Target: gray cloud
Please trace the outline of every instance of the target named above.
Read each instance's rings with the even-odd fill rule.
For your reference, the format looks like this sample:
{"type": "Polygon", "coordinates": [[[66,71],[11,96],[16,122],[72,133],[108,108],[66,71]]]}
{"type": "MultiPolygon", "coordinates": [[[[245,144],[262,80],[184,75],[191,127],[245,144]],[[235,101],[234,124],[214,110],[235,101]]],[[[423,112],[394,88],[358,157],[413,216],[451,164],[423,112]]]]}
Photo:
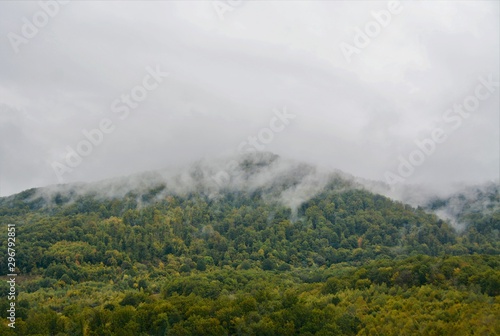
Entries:
{"type": "MultiPolygon", "coordinates": [[[[59,183],[50,163],[65,156],[67,146],[75,147],[83,138],[82,130],[95,128],[103,118],[112,118],[117,128],[72,171],[64,176],[65,182],[91,181],[192,162],[201,158],[218,157],[235,153],[241,141],[267,127],[275,109],[285,106],[297,117],[264,148],[285,157],[343,171],[368,179],[383,180],[385,171],[397,169],[399,155],[408,155],[415,147],[414,141],[428,136],[446,110],[473,93],[479,77],[491,75],[499,81],[499,2],[403,2],[403,11],[348,64],[339,48],[341,42],[352,43],[356,27],[362,28],[373,19],[371,12],[388,8],[386,2],[246,2],[220,19],[210,1],[127,2],[91,2],[69,2],[15,54],[6,36],[11,32],[20,34],[24,16],[30,20],[40,9],[38,2],[0,2],[0,197],[28,188],[59,183]],[[147,67],[159,66],[171,75],[121,122],[111,110],[112,102],[142,82],[147,67]]],[[[499,178],[499,88],[488,99],[419,166],[406,182],[445,185],[458,182],[478,183],[499,178]]]]}

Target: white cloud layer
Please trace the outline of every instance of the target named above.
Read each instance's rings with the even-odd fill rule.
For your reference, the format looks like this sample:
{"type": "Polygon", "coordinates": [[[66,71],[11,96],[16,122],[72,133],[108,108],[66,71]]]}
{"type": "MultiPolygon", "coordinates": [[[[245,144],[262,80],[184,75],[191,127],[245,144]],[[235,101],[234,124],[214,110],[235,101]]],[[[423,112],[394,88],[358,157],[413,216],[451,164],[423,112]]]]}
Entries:
{"type": "MultiPolygon", "coordinates": [[[[55,161],[64,164],[68,145],[74,149],[84,139],[81,131],[96,128],[103,119],[112,119],[115,128],[75,167],[63,174],[64,182],[91,181],[187,163],[205,157],[226,156],[236,152],[240,143],[269,125],[275,109],[285,108],[296,116],[284,130],[276,133],[264,149],[283,156],[341,170],[367,179],[384,180],[387,171],[397,172],[400,156],[407,157],[416,148],[415,141],[430,137],[432,130],[441,126],[444,112],[473,94],[479,77],[499,80],[499,3],[495,1],[414,1],[400,3],[402,10],[348,62],[339,46],[344,42],[352,45],[358,28],[362,30],[374,19],[374,14],[388,9],[388,2],[294,1],[243,1],[234,9],[224,1],[81,2],[57,3],[58,11],[31,39],[23,37],[23,25],[34,22],[43,10],[39,2],[7,2],[0,3],[0,197],[31,188],[60,182],[52,166],[55,161]],[[112,107],[112,103],[142,84],[147,67],[158,68],[170,74],[122,120],[112,107]],[[12,34],[27,39],[16,48],[12,46],[12,34]]],[[[498,85],[491,96],[479,102],[479,106],[418,166],[404,182],[430,184],[479,183],[499,179],[500,107],[498,85]]],[[[55,2],[41,1],[54,7],[55,2]]]]}

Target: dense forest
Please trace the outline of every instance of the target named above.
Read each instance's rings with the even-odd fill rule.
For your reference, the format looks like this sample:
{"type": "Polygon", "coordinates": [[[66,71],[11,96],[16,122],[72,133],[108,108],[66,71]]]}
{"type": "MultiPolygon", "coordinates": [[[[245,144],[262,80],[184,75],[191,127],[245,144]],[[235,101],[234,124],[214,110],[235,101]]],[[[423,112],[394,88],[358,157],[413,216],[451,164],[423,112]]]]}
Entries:
{"type": "MultiPolygon", "coordinates": [[[[223,189],[215,196],[200,191],[181,194],[170,192],[168,184],[159,184],[138,190],[131,190],[121,197],[102,197],[97,193],[45,192],[33,189],[0,200],[1,250],[7,251],[7,223],[16,223],[16,260],[17,286],[15,329],[7,327],[8,320],[2,317],[0,335],[457,335],[500,335],[500,213],[498,187],[485,196],[490,199],[489,211],[468,209],[459,217],[466,222],[464,230],[456,231],[449,221],[441,219],[423,208],[415,208],[363,189],[340,177],[329,179],[323,189],[294,209],[269,196],[269,190],[261,187],[248,190],[223,189]]],[[[7,280],[1,281],[0,310],[5,313],[9,307],[7,280]]],[[[451,200],[434,200],[430,206],[437,209],[451,200]]],[[[7,257],[0,260],[2,274],[7,274],[7,257]]],[[[293,179],[283,179],[278,183],[293,184],[293,179]]]]}

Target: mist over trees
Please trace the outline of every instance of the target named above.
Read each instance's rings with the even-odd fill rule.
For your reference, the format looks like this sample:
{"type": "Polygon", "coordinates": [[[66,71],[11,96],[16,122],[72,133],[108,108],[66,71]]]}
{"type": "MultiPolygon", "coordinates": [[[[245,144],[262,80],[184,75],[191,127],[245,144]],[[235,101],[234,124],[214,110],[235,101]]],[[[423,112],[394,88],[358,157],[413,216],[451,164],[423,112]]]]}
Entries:
{"type": "MultiPolygon", "coordinates": [[[[104,182],[99,186],[65,186],[53,189],[31,190],[0,200],[0,217],[4,223],[16,223],[19,240],[17,270],[19,274],[16,330],[1,324],[1,335],[355,335],[448,334],[459,335],[499,333],[500,258],[498,194],[490,190],[491,211],[476,212],[477,207],[467,201],[460,216],[469,223],[462,231],[455,230],[450,223],[429,212],[368,191],[355,181],[339,174],[332,174],[323,179],[316,178],[311,167],[299,165],[284,167],[277,157],[266,155],[246,158],[239,162],[240,176],[222,186],[206,188],[204,171],[201,164],[188,169],[184,179],[194,186],[183,190],[169,188],[169,180],[141,179],[127,186],[118,181],[104,182]],[[305,179],[323,183],[313,192],[305,186],[305,179]],[[115,195],[99,193],[100,188],[115,195]]],[[[428,206],[437,209],[454,200],[436,200],[428,206]]],[[[0,308],[5,311],[9,302],[2,296],[0,308]]],[[[7,268],[3,258],[0,263],[2,271],[7,268]]],[[[7,282],[1,281],[2,291],[6,290],[7,282]]]]}

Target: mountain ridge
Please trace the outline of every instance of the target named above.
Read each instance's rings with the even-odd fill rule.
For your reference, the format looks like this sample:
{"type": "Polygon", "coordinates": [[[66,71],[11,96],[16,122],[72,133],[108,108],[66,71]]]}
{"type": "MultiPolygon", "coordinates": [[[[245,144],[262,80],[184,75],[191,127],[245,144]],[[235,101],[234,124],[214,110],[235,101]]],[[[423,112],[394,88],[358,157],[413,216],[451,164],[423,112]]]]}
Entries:
{"type": "MultiPolygon", "coordinates": [[[[498,321],[500,286],[500,244],[497,227],[500,222],[500,212],[471,214],[469,226],[460,233],[434,214],[370,191],[352,177],[320,171],[299,163],[289,165],[275,157],[265,155],[235,162],[238,175],[231,176],[226,166],[206,170],[207,164],[202,162],[178,175],[147,173],[141,178],[99,182],[92,186],[70,185],[48,190],[30,190],[0,200],[0,221],[15,225],[17,259],[13,268],[17,275],[16,331],[0,324],[1,335],[215,335],[292,335],[441,334],[466,335],[480,330],[484,335],[500,329],[498,321]],[[219,168],[230,176],[222,186],[205,183],[219,168]],[[414,317],[419,323],[400,324],[414,317]],[[174,189],[187,184],[189,188],[174,189]]],[[[0,311],[9,309],[9,301],[4,296],[0,298],[0,311]]],[[[8,260],[0,257],[0,270],[6,270],[8,260]]],[[[0,281],[0,291],[8,293],[7,281],[0,281]]],[[[1,239],[0,249],[7,250],[7,240],[1,239]]]]}
{"type": "Polygon", "coordinates": [[[231,191],[252,193],[259,190],[271,201],[278,201],[291,208],[295,214],[299,206],[309,200],[326,188],[329,184],[336,183],[338,188],[364,189],[416,207],[421,207],[447,221],[458,231],[464,230],[467,225],[467,213],[480,210],[490,213],[500,210],[500,184],[493,182],[470,186],[461,186],[447,193],[438,193],[419,186],[402,186],[399,190],[383,182],[363,179],[338,170],[321,169],[311,164],[282,158],[274,153],[266,152],[255,152],[219,159],[202,159],[184,167],[151,171],[86,183],[80,182],[29,189],[13,195],[0,197],[0,204],[12,204],[13,200],[23,200],[23,202],[44,204],[48,206],[60,205],[62,201],[73,202],[79,197],[92,195],[98,199],[115,198],[124,198],[128,193],[145,194],[153,190],[157,199],[170,195],[178,195],[183,196],[194,193],[206,194],[210,198],[219,197],[221,193],[231,191]]]}

